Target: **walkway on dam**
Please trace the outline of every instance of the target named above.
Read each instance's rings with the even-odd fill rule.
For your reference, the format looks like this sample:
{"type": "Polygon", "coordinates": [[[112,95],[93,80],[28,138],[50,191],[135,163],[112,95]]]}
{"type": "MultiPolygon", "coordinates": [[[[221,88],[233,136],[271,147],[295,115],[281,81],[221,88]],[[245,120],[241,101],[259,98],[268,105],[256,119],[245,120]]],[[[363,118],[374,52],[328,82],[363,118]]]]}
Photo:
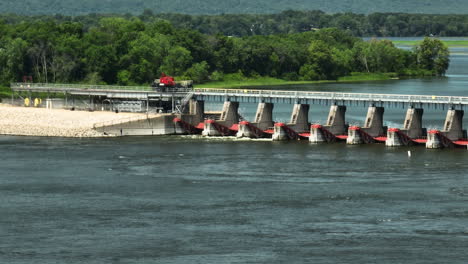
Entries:
{"type": "Polygon", "coordinates": [[[199,88],[192,89],[188,88],[171,88],[164,92],[155,91],[149,86],[123,86],[101,85],[64,84],[38,83],[11,83],[10,88],[16,92],[34,92],[65,93],[77,95],[103,96],[119,98],[138,99],[144,100],[150,97],[158,97],[163,96],[170,97],[174,94],[184,97],[188,96],[207,101],[213,100],[218,101],[228,98],[234,101],[263,102],[293,103],[298,102],[310,104],[318,103],[320,101],[338,102],[343,104],[355,102],[370,103],[378,104],[381,103],[410,104],[422,107],[425,105],[447,105],[463,107],[468,104],[468,97],[454,96],[414,95],[390,94],[358,93],[326,92],[291,91],[269,90],[235,89],[199,88]]]}
{"type": "Polygon", "coordinates": [[[297,102],[312,104],[320,100],[325,100],[331,102],[338,102],[343,104],[355,102],[370,103],[378,104],[379,103],[385,103],[410,104],[419,106],[430,105],[458,105],[463,106],[468,105],[468,97],[454,96],[417,95],[389,94],[361,93],[325,92],[291,91],[267,90],[235,89],[230,89],[196,88],[193,93],[195,97],[201,100],[222,100],[226,98],[231,98],[235,100],[254,101],[250,99],[255,99],[266,102],[270,102],[287,103],[288,98],[292,103],[297,102]]]}

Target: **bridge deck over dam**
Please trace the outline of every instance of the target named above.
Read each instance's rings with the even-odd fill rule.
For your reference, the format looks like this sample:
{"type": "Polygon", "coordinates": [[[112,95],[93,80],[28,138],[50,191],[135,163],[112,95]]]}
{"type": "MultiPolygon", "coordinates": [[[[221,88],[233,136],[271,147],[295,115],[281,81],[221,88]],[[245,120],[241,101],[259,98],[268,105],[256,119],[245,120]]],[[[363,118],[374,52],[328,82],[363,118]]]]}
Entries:
{"type": "Polygon", "coordinates": [[[326,92],[292,91],[266,90],[234,89],[228,89],[196,88],[193,93],[195,97],[204,100],[225,100],[226,98],[238,101],[256,102],[259,101],[285,103],[298,103],[296,102],[311,104],[317,103],[320,101],[327,101],[333,103],[338,103],[345,104],[350,103],[383,104],[407,104],[417,106],[433,106],[438,105],[461,106],[468,105],[468,97],[454,96],[418,95],[390,94],[360,93],[326,92]]]}
{"type": "Polygon", "coordinates": [[[251,102],[260,102],[295,103],[299,102],[303,103],[312,104],[318,103],[324,101],[343,104],[350,103],[385,104],[406,104],[418,106],[434,106],[441,105],[458,106],[463,107],[468,104],[468,97],[456,96],[422,95],[388,94],[362,93],[329,92],[295,91],[265,90],[241,89],[194,88],[196,89],[184,88],[171,88],[163,92],[154,90],[149,86],[122,86],[100,85],[62,84],[40,83],[11,83],[11,89],[16,92],[33,92],[64,93],[73,95],[104,96],[111,98],[121,98],[145,100],[148,98],[153,98],[162,97],[169,98],[174,96],[179,97],[194,97],[201,100],[208,100],[220,101],[229,100],[251,102]]]}
{"type": "Polygon", "coordinates": [[[53,93],[61,93],[73,95],[96,96],[105,96],[111,98],[120,98],[133,99],[146,100],[147,98],[164,97],[168,98],[174,95],[179,96],[185,96],[187,93],[192,91],[192,89],[186,88],[168,88],[165,92],[153,90],[151,86],[125,86],[103,85],[70,84],[42,83],[12,83],[10,86],[13,91],[18,92],[30,92],[53,93]]]}

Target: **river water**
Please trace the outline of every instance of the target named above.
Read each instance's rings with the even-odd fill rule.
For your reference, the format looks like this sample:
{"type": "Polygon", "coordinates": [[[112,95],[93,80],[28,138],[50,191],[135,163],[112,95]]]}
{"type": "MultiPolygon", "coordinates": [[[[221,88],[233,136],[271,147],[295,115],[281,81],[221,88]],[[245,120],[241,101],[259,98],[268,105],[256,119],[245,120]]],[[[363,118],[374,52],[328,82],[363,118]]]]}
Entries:
{"type": "MultiPolygon", "coordinates": [[[[446,150],[428,150],[423,147],[386,148],[382,145],[347,146],[343,144],[310,144],[306,142],[274,142],[262,140],[206,139],[188,136],[174,137],[146,137],[94,139],[68,139],[1,136],[0,144],[0,263],[466,263],[468,242],[468,152],[462,149],[446,150]]],[[[447,78],[439,78],[344,84],[324,84],[296,88],[314,90],[443,95],[468,95],[468,50],[462,49],[452,56],[452,63],[447,78]]],[[[426,126],[441,127],[446,111],[442,109],[426,110],[424,117],[426,126]]],[[[385,114],[387,125],[402,126],[405,108],[388,108],[385,114]]],[[[351,123],[363,122],[366,107],[349,107],[347,117],[351,123]]],[[[324,106],[311,106],[311,121],[325,120],[328,108],[324,106]]],[[[291,105],[279,105],[274,107],[276,119],[286,119],[290,116],[291,105]]],[[[241,105],[246,117],[253,115],[255,105],[241,105]]]]}

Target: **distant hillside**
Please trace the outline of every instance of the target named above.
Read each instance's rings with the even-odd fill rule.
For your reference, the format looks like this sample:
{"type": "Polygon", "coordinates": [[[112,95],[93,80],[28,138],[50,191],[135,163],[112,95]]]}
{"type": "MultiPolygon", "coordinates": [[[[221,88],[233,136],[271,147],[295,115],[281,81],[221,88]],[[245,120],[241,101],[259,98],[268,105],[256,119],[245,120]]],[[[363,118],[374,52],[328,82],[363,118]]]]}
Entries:
{"type": "Polygon", "coordinates": [[[437,14],[468,14],[468,0],[414,0],[410,1],[404,0],[395,0],[391,1],[385,0],[0,0],[0,13],[11,13],[32,15],[43,14],[81,15],[89,13],[123,13],[140,14],[144,9],[149,9],[154,13],[210,14],[247,13],[254,14],[269,13],[276,13],[286,10],[321,10],[328,13],[349,12],[357,13],[392,12],[437,14]]]}

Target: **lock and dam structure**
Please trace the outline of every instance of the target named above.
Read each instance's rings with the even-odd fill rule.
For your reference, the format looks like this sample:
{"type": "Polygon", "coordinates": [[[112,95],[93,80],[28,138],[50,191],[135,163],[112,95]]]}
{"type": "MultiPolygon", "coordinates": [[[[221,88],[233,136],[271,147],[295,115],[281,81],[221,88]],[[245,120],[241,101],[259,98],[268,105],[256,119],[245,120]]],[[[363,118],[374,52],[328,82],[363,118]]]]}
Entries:
{"type": "Polygon", "coordinates": [[[61,98],[62,108],[79,109],[77,102],[85,102],[85,108],[92,111],[98,110],[144,112],[154,112],[159,114],[146,119],[130,120],[119,120],[97,124],[93,127],[104,134],[120,136],[147,135],[200,134],[204,136],[230,136],[254,138],[270,138],[277,141],[296,140],[307,140],[314,143],[344,142],[348,144],[362,144],[381,143],[391,147],[418,145],[423,145],[427,148],[449,148],[460,147],[467,148],[468,142],[466,131],[463,127],[464,108],[468,103],[468,97],[450,96],[412,95],[331,92],[285,91],[274,90],[179,88],[167,89],[163,91],[156,91],[148,87],[23,83],[12,83],[11,87],[13,91],[12,102],[17,98],[32,98],[35,93],[46,94],[49,99],[57,95],[61,98]],[[424,108],[438,108],[446,110],[445,121],[441,130],[428,130],[423,127],[424,108]],[[405,107],[406,113],[401,127],[384,127],[384,117],[385,107],[405,107]],[[346,121],[347,106],[361,105],[368,108],[364,122],[359,126],[349,126],[346,121]],[[324,124],[311,124],[309,120],[309,110],[311,105],[329,106],[329,114],[324,124]],[[275,122],[273,112],[274,104],[292,104],[292,112],[289,122],[275,122]],[[239,105],[246,102],[259,104],[253,120],[245,120],[239,113],[239,105]],[[224,102],[222,110],[218,112],[205,112],[205,102],[224,102]]]}

